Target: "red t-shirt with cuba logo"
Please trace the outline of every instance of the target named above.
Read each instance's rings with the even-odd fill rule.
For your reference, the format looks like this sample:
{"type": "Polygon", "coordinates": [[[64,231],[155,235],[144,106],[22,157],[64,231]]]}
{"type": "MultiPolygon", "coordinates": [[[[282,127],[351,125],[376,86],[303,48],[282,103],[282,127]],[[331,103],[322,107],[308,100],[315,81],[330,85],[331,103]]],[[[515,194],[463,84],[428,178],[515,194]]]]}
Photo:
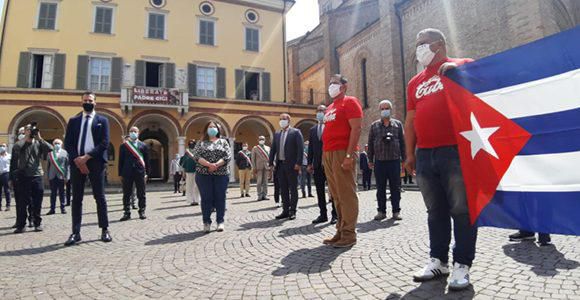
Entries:
{"type": "Polygon", "coordinates": [[[345,96],[344,99],[336,100],[327,108],[324,119],[324,123],[325,125],[322,137],[323,143],[323,151],[332,151],[347,150],[351,131],[349,120],[363,117],[363,113],[361,105],[357,98],[349,96],[345,96]]]}
{"type": "Polygon", "coordinates": [[[449,109],[447,105],[445,96],[443,92],[446,87],[442,84],[440,76],[438,74],[439,67],[445,62],[453,62],[459,65],[474,61],[467,58],[461,59],[450,58],[437,64],[428,67],[409,81],[407,92],[408,97],[407,106],[407,111],[415,111],[414,126],[418,148],[432,148],[446,146],[456,145],[457,143],[449,109]]]}

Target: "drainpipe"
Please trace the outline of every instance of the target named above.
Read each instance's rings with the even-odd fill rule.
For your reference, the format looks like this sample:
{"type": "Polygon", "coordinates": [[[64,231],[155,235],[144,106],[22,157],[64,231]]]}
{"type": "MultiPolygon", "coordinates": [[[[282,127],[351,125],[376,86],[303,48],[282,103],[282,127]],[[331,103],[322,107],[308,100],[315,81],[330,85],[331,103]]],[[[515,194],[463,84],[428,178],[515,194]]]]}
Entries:
{"type": "Polygon", "coordinates": [[[401,6],[409,0],[404,0],[399,2],[395,3],[395,12],[397,19],[398,28],[399,34],[399,45],[401,54],[400,56],[402,71],[401,69],[402,75],[403,97],[405,118],[406,118],[407,96],[407,91],[406,86],[407,86],[405,70],[405,58],[403,32],[402,20],[401,11],[401,6]]]}

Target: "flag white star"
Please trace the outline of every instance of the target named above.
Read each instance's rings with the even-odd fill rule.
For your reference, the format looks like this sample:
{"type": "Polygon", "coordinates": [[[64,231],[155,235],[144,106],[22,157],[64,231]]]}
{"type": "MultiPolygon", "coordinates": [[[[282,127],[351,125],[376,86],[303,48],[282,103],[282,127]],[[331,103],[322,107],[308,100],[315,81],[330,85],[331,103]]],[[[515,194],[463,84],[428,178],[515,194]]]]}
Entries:
{"type": "Polygon", "coordinates": [[[474,159],[476,155],[480,150],[484,150],[495,158],[499,159],[498,155],[492,146],[489,141],[490,136],[494,134],[500,127],[495,127],[481,128],[478,122],[473,113],[472,112],[470,118],[472,126],[472,130],[468,131],[460,132],[463,137],[470,141],[471,145],[471,151],[472,159],[474,159]]]}

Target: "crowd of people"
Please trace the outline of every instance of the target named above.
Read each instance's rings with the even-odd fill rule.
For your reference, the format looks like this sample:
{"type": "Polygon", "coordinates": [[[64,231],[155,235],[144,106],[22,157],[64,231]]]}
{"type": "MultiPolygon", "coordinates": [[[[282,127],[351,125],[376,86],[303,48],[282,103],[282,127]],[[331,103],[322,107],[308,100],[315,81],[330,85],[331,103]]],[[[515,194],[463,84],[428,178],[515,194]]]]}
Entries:
{"type": "MultiPolygon", "coordinates": [[[[238,170],[240,197],[250,197],[250,179],[255,176],[257,201],[268,200],[268,181],[274,182],[274,201],[281,204],[281,212],[274,219],[296,219],[300,185],[303,198],[312,197],[311,182],[313,178],[319,207],[319,216],[311,222],[315,224],[329,222],[336,225],[336,234],[323,240],[324,244],[339,248],[351,247],[357,243],[358,197],[357,170],[362,172],[362,190],[371,190],[371,174],[375,174],[377,209],[376,222],[387,218],[387,182],[389,186],[392,220],[401,221],[401,180],[411,183],[415,175],[427,209],[430,253],[427,265],[413,275],[415,281],[425,281],[450,274],[449,287],[460,291],[470,284],[469,271],[476,254],[477,228],[471,224],[455,136],[443,93],[444,85],[429,86],[448,71],[473,60],[447,57],[445,36],[437,29],[425,29],[416,36],[416,55],[419,63],[426,68],[409,81],[405,124],[394,118],[393,102],[383,99],[378,105],[381,117],[372,124],[363,151],[357,146],[361,138],[363,110],[358,99],[348,95],[348,80],[339,74],[330,77],[328,90],[332,104],[318,106],[315,113],[318,123],[310,129],[307,141],[300,131],[292,126],[292,117],[285,112],[279,116],[279,128],[270,145],[264,136],[259,136],[257,143],[250,151],[248,141],[244,141],[241,150],[234,153],[219,124],[213,120],[207,123],[199,140],[190,140],[183,155],[176,154],[169,167],[174,183],[174,193],[182,193],[192,206],[201,204],[203,231],[210,233],[214,211],[217,232],[225,231],[226,196],[230,175],[229,161],[234,160],[238,170]],[[451,267],[448,256],[452,231],[455,241],[451,267]],[[327,195],[332,209],[329,217],[327,195]]],[[[72,232],[65,245],[70,246],[81,242],[82,207],[86,179],[90,181],[103,243],[112,241],[104,189],[105,168],[109,143],[109,124],[107,118],[96,112],[96,95],[89,91],[82,95],[83,112],[69,120],[64,142],[57,138],[50,144],[44,140],[35,124],[29,124],[19,130],[18,139],[9,155],[6,144],[0,144],[0,208],[4,194],[6,211],[10,210],[11,198],[9,185],[13,186],[16,202],[15,234],[25,232],[27,219],[35,231],[42,231],[43,170],[41,160],[47,158],[47,174],[51,190],[49,215],[55,214],[57,196],[61,213],[65,214],[67,205],[72,207],[72,232]]],[[[137,194],[139,219],[146,219],[146,184],[150,170],[148,145],[139,140],[139,127],[131,127],[128,135],[119,150],[118,174],[122,179],[124,213],[120,221],[131,220],[132,197],[137,194]]],[[[534,232],[521,231],[508,237],[514,241],[534,239],[534,232]]],[[[539,234],[540,245],[550,245],[550,235],[539,234]]]]}

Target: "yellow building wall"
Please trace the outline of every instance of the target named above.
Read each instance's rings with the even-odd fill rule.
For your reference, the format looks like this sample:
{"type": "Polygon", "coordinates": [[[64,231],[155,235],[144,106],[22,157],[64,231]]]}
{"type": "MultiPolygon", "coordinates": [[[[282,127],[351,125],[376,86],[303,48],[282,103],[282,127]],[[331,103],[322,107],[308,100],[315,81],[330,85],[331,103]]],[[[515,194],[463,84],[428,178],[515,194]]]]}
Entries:
{"type": "Polygon", "coordinates": [[[245,51],[244,30],[246,6],[214,1],[215,12],[211,17],[216,19],[216,46],[206,46],[198,45],[198,16],[202,16],[199,10],[200,0],[190,0],[168,1],[166,6],[159,11],[167,11],[166,41],[146,38],[148,10],[156,11],[149,4],[149,0],[116,0],[111,2],[117,5],[114,12],[113,35],[92,33],[94,9],[96,1],[60,1],[57,16],[57,31],[35,29],[39,0],[12,0],[8,17],[3,50],[0,68],[0,87],[16,87],[19,53],[33,48],[40,49],[57,49],[66,56],[65,89],[75,89],[76,85],[78,55],[87,55],[87,51],[111,53],[123,58],[125,64],[134,65],[135,60],[143,60],[144,56],[169,58],[179,68],[185,68],[187,64],[196,61],[219,63],[220,67],[226,68],[226,98],[235,99],[235,70],[244,67],[260,68],[271,73],[271,82],[272,102],[282,102],[284,97],[284,44],[282,30],[284,17],[282,13],[260,9],[255,9],[261,17],[256,25],[260,27],[260,53],[245,51]]]}

